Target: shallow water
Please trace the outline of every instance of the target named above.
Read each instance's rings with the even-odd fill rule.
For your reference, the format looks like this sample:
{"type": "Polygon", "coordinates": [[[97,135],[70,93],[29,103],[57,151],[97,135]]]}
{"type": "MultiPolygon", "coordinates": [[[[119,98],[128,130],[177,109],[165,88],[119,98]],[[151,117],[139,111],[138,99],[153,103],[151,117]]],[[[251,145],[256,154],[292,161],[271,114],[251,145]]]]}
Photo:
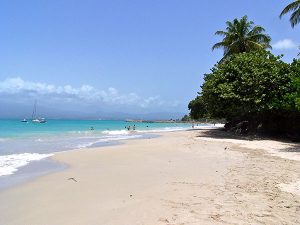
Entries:
{"type": "Polygon", "coordinates": [[[67,168],[67,166],[48,159],[42,159],[44,160],[37,161],[31,162],[33,163],[28,164],[21,169],[16,171],[16,172],[9,176],[0,176],[0,191],[28,181],[40,176],[48,174],[53,172],[57,172],[67,168]]]}
{"type": "Polygon", "coordinates": [[[0,176],[8,176],[17,172],[20,168],[37,161],[47,158],[56,152],[98,146],[109,145],[122,140],[142,138],[150,133],[182,130],[190,128],[190,124],[174,123],[140,123],[120,121],[85,120],[49,120],[44,124],[34,123],[30,122],[26,123],[10,119],[12,120],[0,120],[0,176]],[[129,131],[125,128],[129,126],[132,128],[135,124],[136,130],[129,131]]]}

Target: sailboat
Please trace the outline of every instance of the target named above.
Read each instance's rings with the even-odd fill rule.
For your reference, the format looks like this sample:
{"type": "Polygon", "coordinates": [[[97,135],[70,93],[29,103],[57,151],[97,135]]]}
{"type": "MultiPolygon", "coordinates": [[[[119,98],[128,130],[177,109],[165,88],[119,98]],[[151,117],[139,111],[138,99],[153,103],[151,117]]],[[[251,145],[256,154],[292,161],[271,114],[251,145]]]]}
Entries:
{"type": "Polygon", "coordinates": [[[35,101],[34,106],[33,112],[32,115],[32,122],[37,123],[46,123],[47,122],[45,118],[37,118],[36,115],[36,111],[37,101],[35,101]]]}

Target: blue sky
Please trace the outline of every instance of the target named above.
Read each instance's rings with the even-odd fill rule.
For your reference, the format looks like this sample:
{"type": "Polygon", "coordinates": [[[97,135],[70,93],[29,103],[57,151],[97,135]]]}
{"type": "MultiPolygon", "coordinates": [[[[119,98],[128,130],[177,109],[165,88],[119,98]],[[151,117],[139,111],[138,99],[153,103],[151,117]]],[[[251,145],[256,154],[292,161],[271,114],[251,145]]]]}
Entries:
{"type": "Polygon", "coordinates": [[[266,28],[266,32],[271,35],[275,54],[284,54],[284,60],[290,62],[298,53],[297,47],[300,43],[299,34],[300,25],[292,30],[287,16],[280,20],[278,16],[284,6],[291,2],[286,0],[279,1],[269,0],[231,0],[227,1],[219,0],[204,1],[194,0],[112,0],[108,1],[92,0],[55,0],[51,1],[41,0],[0,1],[0,104],[6,107],[0,107],[0,117],[17,116],[30,113],[34,99],[38,99],[40,112],[46,116],[62,115],[64,113],[79,115],[83,114],[101,117],[101,113],[106,114],[122,112],[132,114],[171,112],[187,112],[187,103],[198,94],[204,75],[222,57],[222,51],[211,51],[212,45],[221,39],[214,35],[214,31],[225,29],[225,21],[246,15],[257,24],[266,28]]]}

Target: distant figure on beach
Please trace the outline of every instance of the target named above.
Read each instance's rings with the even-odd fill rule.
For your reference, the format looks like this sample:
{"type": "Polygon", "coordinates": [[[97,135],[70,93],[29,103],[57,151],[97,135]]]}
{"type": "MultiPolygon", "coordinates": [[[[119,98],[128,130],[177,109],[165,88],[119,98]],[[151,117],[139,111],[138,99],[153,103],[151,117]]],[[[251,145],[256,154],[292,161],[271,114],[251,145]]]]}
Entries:
{"type": "Polygon", "coordinates": [[[194,124],[192,124],[192,128],[194,129],[194,124]]]}

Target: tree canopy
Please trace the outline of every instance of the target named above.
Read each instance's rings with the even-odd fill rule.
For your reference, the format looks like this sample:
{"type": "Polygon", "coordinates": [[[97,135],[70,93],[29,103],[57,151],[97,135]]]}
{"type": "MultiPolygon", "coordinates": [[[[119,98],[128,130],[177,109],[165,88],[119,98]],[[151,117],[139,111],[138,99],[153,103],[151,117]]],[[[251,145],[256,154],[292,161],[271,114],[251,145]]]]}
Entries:
{"type": "Polygon", "coordinates": [[[278,116],[283,117],[296,114],[299,115],[300,93],[300,61],[296,60],[291,64],[286,63],[281,60],[281,56],[275,56],[269,52],[264,50],[248,52],[233,55],[226,59],[224,63],[217,64],[212,68],[211,73],[205,75],[204,83],[198,97],[190,102],[189,107],[191,111],[191,117],[195,119],[203,117],[224,118],[228,121],[241,120],[246,120],[250,121],[253,117],[259,123],[264,123],[261,121],[266,121],[267,117],[278,116]]]}
{"type": "Polygon", "coordinates": [[[236,18],[232,21],[227,21],[226,24],[227,26],[225,31],[217,31],[215,34],[223,37],[223,40],[220,42],[215,44],[212,48],[213,49],[223,48],[224,52],[224,58],[233,54],[253,51],[254,50],[259,50],[264,49],[271,48],[270,44],[271,40],[270,36],[264,33],[265,31],[264,27],[254,25],[254,21],[248,21],[248,17],[244,15],[240,20],[236,18]]]}

